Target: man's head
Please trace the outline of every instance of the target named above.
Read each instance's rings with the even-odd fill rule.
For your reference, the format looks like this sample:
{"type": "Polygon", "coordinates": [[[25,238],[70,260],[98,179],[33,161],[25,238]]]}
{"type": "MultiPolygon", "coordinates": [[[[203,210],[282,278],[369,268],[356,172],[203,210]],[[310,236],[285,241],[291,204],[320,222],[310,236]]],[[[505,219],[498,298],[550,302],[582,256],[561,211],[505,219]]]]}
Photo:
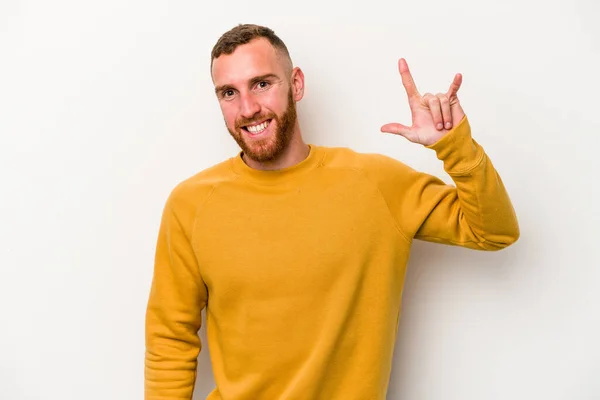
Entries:
{"type": "Polygon", "coordinates": [[[286,46],[271,29],[255,25],[239,25],[221,36],[213,48],[211,56],[211,73],[216,93],[228,130],[241,148],[245,156],[257,162],[273,161],[285,151],[293,141],[295,135],[299,135],[296,111],[296,102],[302,98],[304,82],[302,71],[298,68],[294,68],[286,46]]]}

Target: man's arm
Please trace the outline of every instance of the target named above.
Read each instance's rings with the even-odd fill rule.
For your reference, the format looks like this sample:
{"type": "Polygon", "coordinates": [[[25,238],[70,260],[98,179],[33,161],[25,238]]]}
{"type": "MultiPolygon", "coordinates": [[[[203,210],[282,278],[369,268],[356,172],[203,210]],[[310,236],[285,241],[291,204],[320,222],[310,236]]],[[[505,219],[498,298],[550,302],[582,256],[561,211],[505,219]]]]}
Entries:
{"type": "Polygon", "coordinates": [[[441,179],[415,170],[401,163],[384,161],[379,166],[378,184],[395,218],[400,230],[409,240],[413,238],[483,250],[499,250],[515,242],[520,235],[516,215],[503,182],[482,147],[472,137],[469,122],[459,102],[457,93],[463,80],[461,74],[456,75],[447,93],[434,95],[428,94],[421,96],[418,91],[405,61],[401,59],[398,67],[407,93],[412,114],[412,127],[394,123],[384,125],[381,131],[397,134],[435,151],[438,158],[443,161],[445,170],[454,181],[455,186],[445,184],[441,179]]]}
{"type": "Polygon", "coordinates": [[[452,133],[427,148],[435,150],[438,158],[443,161],[445,170],[454,182],[456,188],[446,185],[439,187],[435,180],[427,179],[414,187],[418,190],[429,191],[432,204],[431,210],[420,222],[414,237],[424,240],[458,245],[481,250],[499,250],[512,244],[518,240],[520,233],[517,217],[507,191],[500,176],[482,147],[471,136],[471,130],[466,116],[452,133]]]}
{"type": "Polygon", "coordinates": [[[146,320],[145,387],[145,400],[191,400],[195,384],[197,363],[197,358],[201,349],[201,343],[198,334],[201,324],[201,313],[207,302],[207,290],[200,273],[191,243],[191,235],[195,211],[182,195],[178,197],[175,190],[167,202],[162,217],[157,244],[153,279],[147,307],[146,320]]]}
{"type": "Polygon", "coordinates": [[[466,116],[455,129],[439,141],[427,147],[435,151],[439,159],[443,161],[445,170],[454,181],[454,185],[447,184],[437,177],[413,169],[401,163],[390,160],[384,163],[386,179],[380,181],[380,189],[385,196],[397,220],[398,226],[408,239],[414,238],[432,242],[460,246],[478,250],[500,250],[516,242],[520,234],[517,217],[507,191],[500,176],[482,147],[471,136],[471,129],[466,116]]]}

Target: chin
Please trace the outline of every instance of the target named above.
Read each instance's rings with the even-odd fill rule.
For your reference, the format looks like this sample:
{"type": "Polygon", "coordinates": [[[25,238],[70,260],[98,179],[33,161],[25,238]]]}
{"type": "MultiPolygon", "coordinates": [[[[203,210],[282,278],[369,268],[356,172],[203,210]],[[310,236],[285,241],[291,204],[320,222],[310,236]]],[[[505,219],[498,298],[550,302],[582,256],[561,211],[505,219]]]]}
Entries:
{"type": "Polygon", "coordinates": [[[241,146],[245,156],[257,162],[269,162],[274,160],[283,153],[284,148],[278,147],[276,142],[270,141],[268,143],[262,144],[259,143],[245,144],[241,146]]]}

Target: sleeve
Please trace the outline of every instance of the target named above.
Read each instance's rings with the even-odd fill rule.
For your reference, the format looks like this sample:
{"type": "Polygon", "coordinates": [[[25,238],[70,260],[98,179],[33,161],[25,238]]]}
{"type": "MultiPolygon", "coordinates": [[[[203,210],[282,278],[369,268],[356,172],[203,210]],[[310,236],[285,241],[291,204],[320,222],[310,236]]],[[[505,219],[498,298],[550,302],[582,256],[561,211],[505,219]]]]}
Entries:
{"type": "Polygon", "coordinates": [[[444,183],[440,178],[420,172],[402,164],[399,171],[398,166],[394,167],[395,171],[388,174],[394,178],[385,178],[382,191],[397,221],[399,228],[409,240],[413,238],[431,242],[453,245],[479,250],[499,250],[505,248],[518,240],[520,234],[516,214],[506,189],[498,173],[482,147],[472,137],[469,122],[466,116],[457,126],[437,142],[426,147],[436,152],[437,158],[443,162],[445,170],[453,180],[454,185],[444,183]]]}
{"type": "Polygon", "coordinates": [[[191,232],[195,214],[194,207],[187,206],[181,201],[177,202],[173,193],[164,208],[156,248],[154,271],[146,313],[145,334],[146,343],[145,362],[145,400],[191,400],[196,380],[197,358],[201,350],[201,344],[198,332],[201,326],[201,312],[207,304],[207,290],[200,273],[191,242],[191,232]]]}

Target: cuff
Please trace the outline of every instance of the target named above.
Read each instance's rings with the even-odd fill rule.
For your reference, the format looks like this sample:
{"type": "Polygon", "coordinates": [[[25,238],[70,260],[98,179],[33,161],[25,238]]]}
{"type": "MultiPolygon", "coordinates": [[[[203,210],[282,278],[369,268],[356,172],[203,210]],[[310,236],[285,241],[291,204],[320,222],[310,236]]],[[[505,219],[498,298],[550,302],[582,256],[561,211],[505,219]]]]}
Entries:
{"type": "Polygon", "coordinates": [[[479,165],[484,155],[483,148],[471,137],[471,128],[467,116],[465,116],[458,125],[451,130],[444,136],[436,142],[425,147],[435,151],[438,158],[444,162],[444,169],[450,174],[459,174],[467,172],[479,165]]]}

